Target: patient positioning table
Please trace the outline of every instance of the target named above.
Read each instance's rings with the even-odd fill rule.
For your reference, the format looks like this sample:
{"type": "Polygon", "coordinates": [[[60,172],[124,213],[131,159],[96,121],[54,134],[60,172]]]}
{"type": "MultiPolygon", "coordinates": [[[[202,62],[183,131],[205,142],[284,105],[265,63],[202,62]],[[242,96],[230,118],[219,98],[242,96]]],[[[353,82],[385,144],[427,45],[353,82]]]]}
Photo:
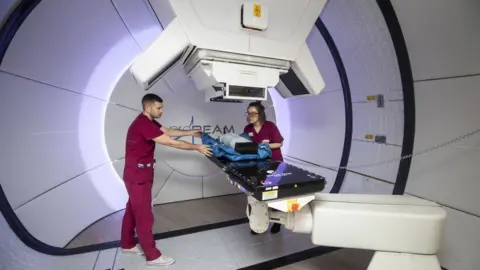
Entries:
{"type": "Polygon", "coordinates": [[[321,193],[326,184],[325,178],[284,162],[265,160],[244,161],[234,162],[210,157],[208,158],[226,173],[231,183],[248,195],[247,215],[251,229],[260,234],[267,230],[270,222],[285,224],[285,228],[297,233],[310,234],[312,243],[316,245],[335,247],[372,250],[376,251],[367,270],[441,270],[437,255],[442,244],[446,211],[436,203],[410,196],[402,195],[342,194],[321,193]],[[279,210],[274,212],[272,208],[279,210]]]}
{"type": "Polygon", "coordinates": [[[309,172],[297,167],[284,162],[269,160],[260,160],[230,161],[226,159],[218,159],[214,157],[209,157],[209,159],[224,171],[228,176],[232,184],[236,186],[245,193],[262,202],[272,201],[285,198],[303,196],[308,194],[312,195],[323,190],[326,184],[325,178],[319,175],[309,172]]]}

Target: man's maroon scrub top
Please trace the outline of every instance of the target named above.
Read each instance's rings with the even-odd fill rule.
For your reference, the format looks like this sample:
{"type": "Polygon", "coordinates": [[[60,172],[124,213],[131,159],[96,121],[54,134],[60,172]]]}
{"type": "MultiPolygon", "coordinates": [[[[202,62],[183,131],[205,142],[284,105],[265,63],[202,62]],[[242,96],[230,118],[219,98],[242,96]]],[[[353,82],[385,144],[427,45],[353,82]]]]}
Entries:
{"type": "Polygon", "coordinates": [[[153,181],[153,162],[154,160],[155,142],[151,140],[164,134],[160,129],[163,126],[155,120],[151,120],[141,112],[135,119],[130,126],[127,133],[124,175],[124,180],[130,182],[144,183],[145,182],[153,181]],[[147,164],[151,164],[148,167],[147,164]]]}

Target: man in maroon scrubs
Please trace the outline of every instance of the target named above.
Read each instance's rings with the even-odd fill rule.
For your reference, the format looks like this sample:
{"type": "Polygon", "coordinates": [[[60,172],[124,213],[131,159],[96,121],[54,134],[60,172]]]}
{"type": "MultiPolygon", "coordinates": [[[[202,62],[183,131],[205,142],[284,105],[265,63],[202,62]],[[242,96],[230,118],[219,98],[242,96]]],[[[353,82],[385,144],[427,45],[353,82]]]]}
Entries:
{"type": "MultiPolygon", "coordinates": [[[[266,120],[265,106],[258,102],[254,102],[249,104],[247,111],[247,120],[249,124],[245,126],[244,131],[254,142],[259,143],[268,143],[272,151],[272,160],[283,161],[281,149],[284,139],[276,125],[272,122],[266,120]]],[[[275,234],[279,232],[281,224],[277,223],[273,223],[271,229],[271,233],[275,234]]],[[[252,234],[256,234],[252,229],[251,231],[252,234]]]]}
{"type": "Polygon", "coordinates": [[[186,131],[171,129],[164,127],[153,119],[161,117],[163,110],[163,100],[158,96],[154,94],[147,94],[142,98],[143,113],[139,114],[130,126],[127,133],[124,175],[124,181],[129,197],[122,223],[121,238],[121,247],[124,252],[131,252],[139,254],[145,254],[148,265],[170,265],[174,263],[174,259],[164,255],[156,248],[156,244],[153,236],[152,229],[154,218],[152,211],[152,198],[151,194],[154,176],[154,152],[156,143],[180,149],[189,150],[195,150],[205,155],[212,155],[209,146],[193,144],[186,142],[172,139],[171,136],[191,136],[200,137],[200,131],[186,131]],[[136,230],[141,249],[138,248],[134,238],[136,230]]]}

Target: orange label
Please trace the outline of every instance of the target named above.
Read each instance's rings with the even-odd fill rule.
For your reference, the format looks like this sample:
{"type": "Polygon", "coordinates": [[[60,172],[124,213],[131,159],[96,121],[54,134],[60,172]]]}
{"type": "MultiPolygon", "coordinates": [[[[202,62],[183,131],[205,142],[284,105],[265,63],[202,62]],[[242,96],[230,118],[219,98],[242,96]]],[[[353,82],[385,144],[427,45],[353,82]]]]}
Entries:
{"type": "Polygon", "coordinates": [[[288,212],[292,212],[296,211],[300,209],[300,204],[296,201],[298,200],[294,199],[292,200],[288,200],[287,203],[287,210],[288,212]]]}

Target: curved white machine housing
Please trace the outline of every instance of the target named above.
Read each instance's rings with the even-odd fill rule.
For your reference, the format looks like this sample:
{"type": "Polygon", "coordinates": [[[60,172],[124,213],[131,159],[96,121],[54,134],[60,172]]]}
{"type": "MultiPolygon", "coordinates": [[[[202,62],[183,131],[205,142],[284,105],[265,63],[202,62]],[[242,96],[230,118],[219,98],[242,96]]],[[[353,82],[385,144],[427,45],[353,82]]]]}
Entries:
{"type": "Polygon", "coordinates": [[[288,205],[287,201],[299,201],[294,198],[279,201],[263,202],[256,201],[253,197],[249,197],[247,212],[252,230],[261,233],[267,230],[270,222],[280,223],[293,232],[311,234],[312,243],[316,245],[345,248],[377,250],[367,270],[441,270],[440,264],[436,255],[440,249],[444,231],[446,212],[441,206],[435,203],[409,196],[389,195],[370,195],[317,193],[311,202],[294,212],[289,212],[288,209],[275,207],[283,212],[269,210],[270,206],[288,205]]]}
{"type": "Polygon", "coordinates": [[[255,2],[249,2],[237,0],[169,0],[170,4],[176,16],[153,43],[137,58],[129,69],[136,81],[146,91],[166,75],[177,63],[181,63],[185,72],[193,81],[198,89],[205,92],[206,101],[259,100],[267,100],[268,88],[275,87],[284,98],[319,94],[324,88],[325,84],[306,43],[306,39],[327,0],[263,0],[255,2]]]}

